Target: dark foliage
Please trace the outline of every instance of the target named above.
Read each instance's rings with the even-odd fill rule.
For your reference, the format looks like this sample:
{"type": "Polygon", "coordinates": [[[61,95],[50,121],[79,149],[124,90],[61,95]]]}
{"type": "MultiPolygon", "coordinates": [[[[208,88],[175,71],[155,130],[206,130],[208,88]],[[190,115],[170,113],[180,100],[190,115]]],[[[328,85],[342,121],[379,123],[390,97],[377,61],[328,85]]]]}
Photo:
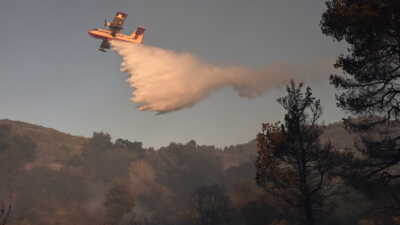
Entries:
{"type": "Polygon", "coordinates": [[[388,211],[388,207],[395,211],[400,210],[400,197],[399,193],[400,177],[399,167],[400,159],[400,136],[393,129],[399,119],[400,112],[400,1],[396,0],[331,0],[327,3],[327,11],[322,15],[321,27],[324,34],[332,37],[339,41],[345,40],[349,47],[347,55],[341,55],[334,66],[344,71],[344,75],[332,75],[330,79],[332,84],[341,92],[337,97],[338,106],[354,115],[365,116],[357,120],[352,119],[344,120],[350,130],[359,131],[368,131],[375,134],[380,133],[379,137],[368,135],[364,136],[358,149],[363,158],[357,158],[349,167],[345,174],[346,179],[355,187],[363,191],[370,197],[380,197],[388,201],[384,211],[388,211]],[[369,131],[376,128],[380,131],[369,131]]]}
{"type": "Polygon", "coordinates": [[[115,180],[110,188],[106,194],[104,204],[106,208],[107,212],[107,218],[108,224],[118,224],[118,223],[124,215],[128,213],[133,209],[134,205],[134,197],[131,192],[129,186],[129,182],[122,180],[115,180]]]}
{"type": "Polygon", "coordinates": [[[12,134],[10,125],[1,125],[0,128],[0,175],[5,182],[9,185],[13,185],[15,178],[16,173],[27,163],[33,161],[35,158],[35,152],[36,146],[31,139],[31,138],[23,136],[12,134]]]}
{"type": "Polygon", "coordinates": [[[231,212],[233,211],[230,200],[226,193],[226,190],[222,187],[218,185],[212,185],[208,186],[204,186],[197,189],[194,193],[192,198],[193,200],[193,205],[195,212],[197,220],[197,224],[202,225],[228,225],[232,223],[232,216],[235,215],[231,212]]]}
{"type": "Polygon", "coordinates": [[[261,225],[270,224],[274,221],[276,221],[279,217],[285,218],[286,216],[281,215],[281,213],[277,211],[278,210],[265,202],[261,200],[256,200],[258,201],[250,202],[241,209],[241,212],[246,225],[261,225]]]}
{"type": "Polygon", "coordinates": [[[332,0],[327,2],[327,9],[322,17],[321,26],[324,34],[333,37],[339,41],[344,40],[349,44],[348,54],[340,56],[334,67],[344,70],[345,75],[331,75],[331,83],[342,92],[337,98],[339,107],[352,113],[359,114],[367,114],[384,115],[388,119],[400,117],[399,98],[400,91],[398,84],[400,76],[400,2],[396,0],[332,0]]]}
{"type": "Polygon", "coordinates": [[[8,222],[8,220],[11,214],[11,211],[12,207],[10,203],[7,207],[3,202],[3,204],[0,209],[0,225],[6,225],[8,222]]]}
{"type": "Polygon", "coordinates": [[[298,215],[302,215],[303,224],[311,225],[316,224],[316,220],[319,215],[329,213],[329,205],[331,198],[339,194],[337,187],[337,181],[331,175],[344,161],[344,157],[340,154],[334,151],[331,144],[321,144],[319,139],[322,133],[321,128],[317,125],[317,121],[322,113],[320,102],[313,97],[309,87],[303,92],[303,84],[296,85],[293,80],[287,88],[287,96],[277,99],[286,112],[284,124],[263,124],[262,133],[258,134],[257,138],[258,146],[258,157],[256,162],[257,174],[256,179],[258,184],[284,203],[284,207],[289,207],[297,211],[298,215]]]}

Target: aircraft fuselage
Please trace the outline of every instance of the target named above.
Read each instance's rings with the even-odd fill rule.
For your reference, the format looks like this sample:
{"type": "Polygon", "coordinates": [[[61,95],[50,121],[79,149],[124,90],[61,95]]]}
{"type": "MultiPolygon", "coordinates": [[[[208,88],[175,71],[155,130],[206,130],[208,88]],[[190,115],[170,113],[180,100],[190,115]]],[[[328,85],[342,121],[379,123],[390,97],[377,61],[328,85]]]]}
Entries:
{"type": "Polygon", "coordinates": [[[123,41],[133,43],[142,43],[142,40],[140,39],[134,39],[136,38],[132,35],[127,35],[123,33],[118,32],[113,35],[111,30],[96,28],[98,29],[93,29],[88,31],[88,34],[94,38],[99,39],[110,41],[112,40],[123,41]]]}

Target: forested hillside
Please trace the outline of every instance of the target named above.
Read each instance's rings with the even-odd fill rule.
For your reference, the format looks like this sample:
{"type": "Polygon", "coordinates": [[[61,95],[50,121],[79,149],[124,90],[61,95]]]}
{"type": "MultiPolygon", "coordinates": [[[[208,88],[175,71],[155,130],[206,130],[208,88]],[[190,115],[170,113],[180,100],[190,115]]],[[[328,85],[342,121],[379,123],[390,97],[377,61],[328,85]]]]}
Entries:
{"type": "MultiPolygon", "coordinates": [[[[253,140],[241,145],[234,145],[220,149],[213,146],[201,145],[192,140],[185,144],[175,143],[157,149],[143,148],[141,141],[117,139],[111,142],[111,135],[96,131],[90,139],[62,133],[52,129],[21,122],[2,120],[0,124],[0,171],[3,178],[0,188],[2,196],[6,203],[11,203],[13,208],[9,224],[87,224],[196,224],[200,222],[211,224],[220,223],[258,225],[290,220],[283,211],[276,207],[273,198],[261,190],[255,183],[255,160],[257,156],[256,142],[253,140]]],[[[351,147],[355,136],[347,134],[340,123],[325,126],[323,139],[336,143],[342,148],[351,147]]]]}

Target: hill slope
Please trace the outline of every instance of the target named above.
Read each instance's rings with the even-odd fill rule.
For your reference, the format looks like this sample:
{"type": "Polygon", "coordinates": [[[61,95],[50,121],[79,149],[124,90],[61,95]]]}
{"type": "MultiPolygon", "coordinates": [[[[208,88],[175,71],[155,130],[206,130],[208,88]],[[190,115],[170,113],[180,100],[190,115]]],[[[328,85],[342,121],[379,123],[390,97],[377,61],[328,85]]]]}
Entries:
{"type": "Polygon", "coordinates": [[[75,136],[60,132],[54,129],[32,124],[27,123],[19,121],[14,121],[6,119],[0,121],[0,126],[7,126],[11,128],[11,135],[30,137],[37,147],[36,160],[35,164],[41,164],[52,163],[65,160],[71,157],[71,156],[79,154],[81,151],[82,147],[88,140],[87,138],[75,136]]]}

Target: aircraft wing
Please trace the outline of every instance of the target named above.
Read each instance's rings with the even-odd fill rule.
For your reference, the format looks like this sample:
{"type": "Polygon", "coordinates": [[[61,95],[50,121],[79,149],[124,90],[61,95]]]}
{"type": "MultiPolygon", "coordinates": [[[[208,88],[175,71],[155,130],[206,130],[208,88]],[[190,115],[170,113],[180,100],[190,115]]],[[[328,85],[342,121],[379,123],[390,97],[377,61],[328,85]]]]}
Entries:
{"type": "Polygon", "coordinates": [[[114,18],[110,24],[109,27],[114,30],[117,31],[122,30],[124,22],[128,15],[125,13],[121,12],[117,12],[114,18]]]}

